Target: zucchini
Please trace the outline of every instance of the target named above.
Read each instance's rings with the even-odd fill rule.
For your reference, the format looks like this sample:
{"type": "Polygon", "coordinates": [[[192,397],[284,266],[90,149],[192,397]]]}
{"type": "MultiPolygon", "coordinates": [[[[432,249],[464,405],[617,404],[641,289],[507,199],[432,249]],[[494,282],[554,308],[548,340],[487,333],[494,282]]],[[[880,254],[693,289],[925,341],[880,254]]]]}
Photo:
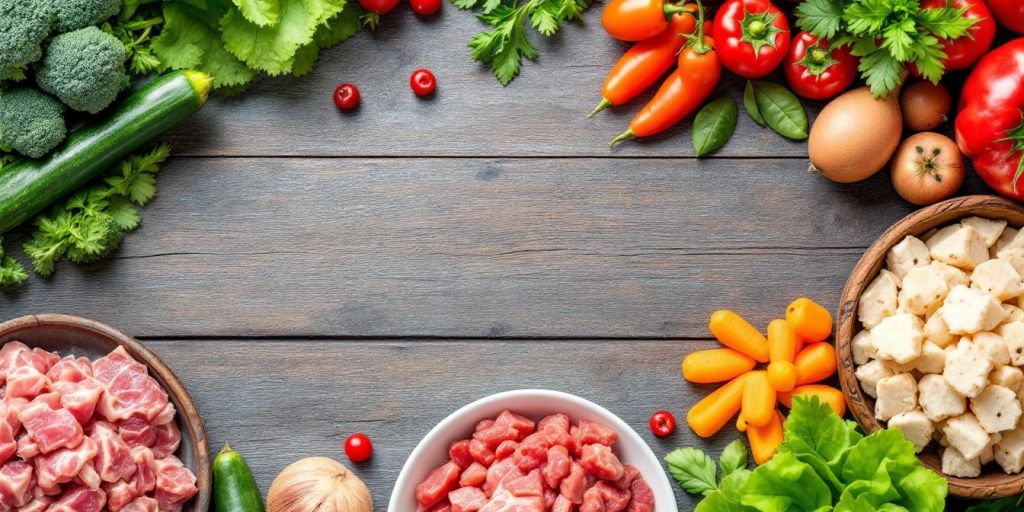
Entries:
{"type": "Polygon", "coordinates": [[[84,126],[70,133],[66,141],[47,157],[40,159],[23,159],[4,167],[0,174],[0,234],[14,228],[88,182],[129,154],[201,109],[207,99],[212,81],[207,74],[195,71],[175,71],[161,76],[144,85],[124,99],[107,117],[84,126]]]}
{"type": "Polygon", "coordinates": [[[227,443],[213,461],[213,500],[215,512],[264,512],[264,507],[260,492],[250,470],[241,454],[231,449],[227,443]]]}

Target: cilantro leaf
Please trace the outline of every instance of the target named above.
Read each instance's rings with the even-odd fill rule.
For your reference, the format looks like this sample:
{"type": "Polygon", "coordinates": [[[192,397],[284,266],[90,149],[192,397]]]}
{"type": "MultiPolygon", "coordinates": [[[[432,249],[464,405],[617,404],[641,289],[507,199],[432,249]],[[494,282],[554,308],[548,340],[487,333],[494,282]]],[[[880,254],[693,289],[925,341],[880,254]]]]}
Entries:
{"type": "Polygon", "coordinates": [[[902,73],[905,67],[885,49],[878,49],[861,57],[858,67],[875,97],[884,96],[898,87],[903,80],[902,73]]]}
{"type": "Polygon", "coordinates": [[[685,491],[691,494],[700,494],[707,495],[718,489],[717,480],[717,469],[713,460],[700,450],[692,448],[679,448],[666,455],[664,459],[673,477],[685,491]]]}
{"type": "Polygon", "coordinates": [[[277,25],[262,27],[246,19],[238,10],[230,9],[220,22],[221,37],[228,51],[251,68],[275,75],[290,73],[294,64],[296,52],[302,47],[312,42],[317,28],[342,11],[346,0],[280,0],[280,19],[277,25]]]}
{"type": "Polygon", "coordinates": [[[5,254],[2,243],[4,239],[0,238],[0,289],[13,287],[22,284],[28,279],[28,275],[21,263],[9,256],[5,254]]]}
{"type": "Polygon", "coordinates": [[[806,0],[798,5],[795,10],[798,17],[797,24],[800,29],[810,32],[820,38],[832,38],[839,30],[841,25],[844,6],[843,0],[806,0]]]}

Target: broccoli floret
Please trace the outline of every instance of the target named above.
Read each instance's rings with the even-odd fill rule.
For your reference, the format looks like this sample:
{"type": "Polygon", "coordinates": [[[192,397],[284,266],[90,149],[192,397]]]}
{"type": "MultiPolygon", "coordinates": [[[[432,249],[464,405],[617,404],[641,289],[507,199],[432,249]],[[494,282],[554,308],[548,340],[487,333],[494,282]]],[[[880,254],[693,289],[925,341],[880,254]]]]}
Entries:
{"type": "Polygon", "coordinates": [[[37,83],[43,90],[52,94],[73,110],[96,113],[110,105],[116,98],[119,92],[128,86],[129,80],[124,63],[126,56],[125,48],[117,38],[93,26],[56,36],[51,41],[44,58],[36,72],[37,83]]]}
{"type": "Polygon", "coordinates": [[[18,88],[0,93],[0,146],[9,147],[21,154],[33,158],[42,157],[65,139],[66,133],[65,123],[62,115],[63,107],[58,101],[34,89],[26,88],[18,88]]]}
{"type": "Polygon", "coordinates": [[[119,13],[122,6],[122,0],[51,0],[56,10],[57,21],[54,28],[59,34],[98,24],[119,13]]]}
{"type": "Polygon", "coordinates": [[[23,69],[26,64],[39,60],[42,56],[41,44],[49,34],[56,19],[54,9],[48,0],[4,0],[0,9],[0,77],[11,75],[18,69],[23,69]]]}

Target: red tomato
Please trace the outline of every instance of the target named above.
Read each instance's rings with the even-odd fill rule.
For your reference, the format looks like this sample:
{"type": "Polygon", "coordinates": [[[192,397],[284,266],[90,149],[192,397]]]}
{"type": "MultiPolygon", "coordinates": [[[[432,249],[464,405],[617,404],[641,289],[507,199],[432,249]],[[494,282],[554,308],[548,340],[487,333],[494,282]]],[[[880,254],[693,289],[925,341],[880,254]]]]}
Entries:
{"type": "Polygon", "coordinates": [[[384,14],[394,9],[398,4],[400,0],[359,0],[360,6],[367,11],[378,14],[384,14]]]}
{"type": "Polygon", "coordinates": [[[423,16],[431,15],[437,12],[442,7],[442,0],[410,0],[410,8],[416,13],[423,16]]]}
{"type": "Polygon", "coordinates": [[[617,39],[625,41],[642,41],[655,36],[665,31],[669,26],[668,14],[681,13],[684,9],[682,5],[665,4],[663,0],[611,0],[602,11],[602,24],[608,34],[617,39]]]}
{"type": "Polygon", "coordinates": [[[676,427],[676,421],[671,412],[664,410],[659,410],[652,414],[649,421],[649,425],[652,432],[656,437],[665,437],[673,433],[676,427]]]}
{"type": "Polygon", "coordinates": [[[362,462],[368,460],[372,454],[373,448],[371,441],[367,436],[361,433],[356,433],[351,435],[346,439],[344,449],[347,456],[352,462],[362,462]]]}
{"type": "Polygon", "coordinates": [[[857,76],[858,59],[852,55],[848,46],[830,50],[828,40],[820,39],[808,32],[800,32],[793,40],[785,62],[784,70],[788,83],[795,93],[806,98],[819,100],[834,97],[850,86],[857,76]]]}
{"type": "MultiPolygon", "coordinates": [[[[942,40],[947,57],[944,62],[946,71],[967,69],[980,59],[991,47],[995,37],[997,27],[991,11],[982,0],[953,0],[952,5],[957,8],[968,7],[964,17],[979,20],[968,30],[968,34],[954,40],[942,40]]],[[[922,0],[920,6],[926,8],[938,8],[947,6],[947,0],[922,0]]]]}
{"type": "Polygon", "coordinates": [[[790,43],[790,29],[785,15],[769,0],[727,0],[719,9],[714,22],[714,37],[717,52],[723,66],[739,76],[746,78],[758,78],[767,74],[780,65],[787,55],[790,43]]]}
{"type": "Polygon", "coordinates": [[[428,69],[417,69],[410,77],[410,87],[416,95],[423,97],[428,96],[433,93],[436,87],[436,78],[428,69]]]}
{"type": "Polygon", "coordinates": [[[356,107],[360,100],[360,94],[358,89],[354,84],[348,83],[342,83],[334,91],[333,100],[338,109],[345,110],[350,110],[356,107]]]}
{"type": "Polygon", "coordinates": [[[986,3],[995,16],[999,23],[1006,28],[1019,34],[1024,34],[1024,2],[1017,0],[987,0],[986,3]]]}

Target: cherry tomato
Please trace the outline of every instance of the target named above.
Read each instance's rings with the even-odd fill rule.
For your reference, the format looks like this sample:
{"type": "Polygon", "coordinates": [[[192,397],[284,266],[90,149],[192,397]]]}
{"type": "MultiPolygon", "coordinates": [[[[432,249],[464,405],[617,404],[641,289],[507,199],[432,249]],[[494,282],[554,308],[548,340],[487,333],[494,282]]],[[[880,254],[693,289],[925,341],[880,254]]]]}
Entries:
{"type": "MultiPolygon", "coordinates": [[[[989,51],[993,43],[997,29],[993,14],[983,0],[954,0],[951,5],[956,8],[967,8],[964,16],[969,19],[976,19],[977,21],[966,34],[954,40],[943,40],[943,49],[947,56],[944,62],[946,71],[966,69],[970,67],[989,51]]],[[[920,4],[922,8],[933,8],[946,7],[948,0],[922,0],[920,4]]]]}
{"type": "Polygon", "coordinates": [[[333,99],[334,102],[337,107],[342,110],[350,110],[356,107],[360,100],[360,94],[358,89],[354,84],[348,83],[342,83],[334,90],[333,99]]]}
{"type": "Polygon", "coordinates": [[[676,427],[676,421],[671,412],[664,410],[658,410],[652,414],[649,421],[649,425],[652,432],[656,437],[665,437],[673,433],[676,427]]]}
{"type": "Polygon", "coordinates": [[[1024,34],[1024,3],[1019,0],[986,0],[987,5],[993,12],[999,24],[1012,31],[1018,34],[1024,34]]]}
{"type": "Polygon", "coordinates": [[[428,69],[417,69],[410,77],[410,87],[415,94],[422,97],[428,96],[433,93],[436,87],[436,78],[428,69]]]}
{"type": "Polygon", "coordinates": [[[782,11],[769,0],[728,0],[721,5],[715,18],[713,31],[718,55],[723,66],[739,76],[746,78],[756,78],[763,77],[780,65],[788,53],[790,42],[790,30],[788,22],[782,11]]]}
{"type": "Polygon", "coordinates": [[[394,9],[398,4],[400,0],[359,0],[360,6],[367,11],[378,14],[384,14],[394,9]]]}
{"type": "Polygon", "coordinates": [[[682,5],[667,4],[662,0],[611,0],[606,6],[602,13],[602,24],[608,34],[617,39],[625,41],[640,41],[648,39],[657,35],[669,28],[669,20],[668,15],[681,12],[685,9],[682,5]]]}
{"type": "Polygon", "coordinates": [[[785,62],[784,70],[788,82],[795,93],[806,98],[819,100],[834,97],[850,86],[857,76],[858,59],[851,55],[848,45],[830,50],[828,40],[820,39],[808,32],[800,32],[793,40],[785,62]]]}
{"type": "Polygon", "coordinates": [[[410,0],[410,8],[417,14],[423,16],[431,15],[437,12],[442,7],[442,0],[410,0]]]}
{"type": "Polygon", "coordinates": [[[351,435],[346,439],[344,449],[347,456],[352,462],[362,462],[368,460],[372,454],[373,448],[371,441],[367,436],[361,433],[356,433],[351,435]]]}

